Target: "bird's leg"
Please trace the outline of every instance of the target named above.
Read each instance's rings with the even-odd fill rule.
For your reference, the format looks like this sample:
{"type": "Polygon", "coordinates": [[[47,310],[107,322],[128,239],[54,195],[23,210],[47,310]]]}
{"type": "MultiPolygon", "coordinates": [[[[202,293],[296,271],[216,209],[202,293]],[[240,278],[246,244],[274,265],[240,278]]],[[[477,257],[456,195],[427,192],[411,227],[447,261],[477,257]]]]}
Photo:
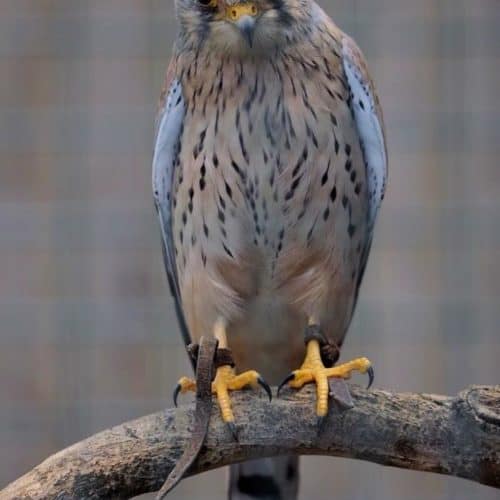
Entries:
{"type": "MultiPolygon", "coordinates": [[[[234,416],[231,406],[229,392],[242,389],[248,386],[254,388],[259,385],[264,388],[270,400],[272,399],[271,389],[259,373],[254,370],[247,371],[240,374],[236,374],[230,351],[227,346],[226,323],[222,318],[216,321],[213,329],[213,333],[218,342],[218,351],[216,357],[216,372],[215,377],[212,383],[212,393],[216,395],[223,420],[230,427],[233,434],[235,435],[234,416]]],[[[179,381],[174,393],[174,402],[176,403],[178,394],[196,390],[196,384],[195,380],[183,376],[179,381]]]]}
{"type": "Polygon", "coordinates": [[[310,319],[308,329],[316,330],[316,334],[307,340],[306,355],[302,365],[298,370],[292,371],[279,386],[278,393],[283,386],[287,384],[291,387],[297,389],[308,383],[314,382],[316,384],[317,400],[316,410],[318,417],[325,417],[328,412],[329,383],[328,378],[333,377],[339,379],[349,379],[353,371],[357,371],[363,374],[367,373],[369,377],[369,387],[373,380],[373,369],[370,362],[367,358],[363,357],[332,367],[328,367],[323,363],[320,341],[317,337],[319,330],[316,323],[310,319]]]}

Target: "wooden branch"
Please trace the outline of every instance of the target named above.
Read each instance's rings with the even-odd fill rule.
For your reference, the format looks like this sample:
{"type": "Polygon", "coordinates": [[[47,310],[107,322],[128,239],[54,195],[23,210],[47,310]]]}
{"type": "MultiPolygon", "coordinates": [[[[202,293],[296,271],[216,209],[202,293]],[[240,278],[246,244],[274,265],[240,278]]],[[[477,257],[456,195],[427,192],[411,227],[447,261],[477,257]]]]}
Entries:
{"type": "MultiPolygon", "coordinates": [[[[315,417],[313,388],[309,387],[297,393],[290,391],[271,403],[249,391],[235,394],[233,399],[240,441],[236,443],[218,417],[217,408],[213,410],[207,442],[190,473],[195,474],[243,460],[282,454],[325,455],[355,458],[392,466],[457,476],[500,488],[500,386],[468,388],[455,398],[421,394],[395,394],[379,390],[367,391],[355,386],[351,389],[355,407],[344,412],[333,406],[322,432],[318,434],[315,417]]],[[[0,492],[0,499],[126,498],[159,489],[189,440],[194,406],[189,405],[177,410],[168,410],[123,424],[95,435],[56,454],[0,492]]]]}

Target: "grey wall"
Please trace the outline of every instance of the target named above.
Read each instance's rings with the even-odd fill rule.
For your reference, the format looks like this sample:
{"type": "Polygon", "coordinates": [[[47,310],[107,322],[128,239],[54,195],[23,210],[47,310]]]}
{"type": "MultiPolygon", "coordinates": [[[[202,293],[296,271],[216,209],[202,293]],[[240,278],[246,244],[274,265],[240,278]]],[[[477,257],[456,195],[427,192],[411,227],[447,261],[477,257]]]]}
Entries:
{"type": "MultiPolygon", "coordinates": [[[[159,239],[150,193],[150,169],[154,110],[175,31],[172,0],[0,0],[0,487],[55,451],[103,428],[170,405],[170,392],[175,380],[188,369],[163,274],[159,239]]],[[[332,0],[322,3],[340,25],[357,39],[369,59],[386,113],[391,166],[388,193],[379,220],[377,235],[358,309],[343,356],[369,355],[377,368],[377,385],[392,390],[454,393],[468,384],[499,383],[500,257],[500,99],[500,8],[497,0],[332,0]]],[[[498,499],[493,490],[456,479],[388,469],[349,460],[316,458],[304,460],[302,498],[346,500],[419,499],[498,499]]],[[[185,481],[171,498],[220,498],[224,490],[224,470],[185,481]]]]}

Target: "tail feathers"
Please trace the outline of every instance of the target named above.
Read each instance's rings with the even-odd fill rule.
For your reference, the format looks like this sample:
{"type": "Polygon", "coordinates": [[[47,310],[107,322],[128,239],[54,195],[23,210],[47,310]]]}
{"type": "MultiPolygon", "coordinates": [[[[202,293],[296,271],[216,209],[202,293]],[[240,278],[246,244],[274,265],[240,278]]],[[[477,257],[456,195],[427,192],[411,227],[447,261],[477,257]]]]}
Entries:
{"type": "Polygon", "coordinates": [[[285,456],[281,457],[265,458],[234,465],[230,467],[230,475],[228,496],[228,500],[296,500],[298,495],[299,473],[299,458],[295,456],[285,456]]]}

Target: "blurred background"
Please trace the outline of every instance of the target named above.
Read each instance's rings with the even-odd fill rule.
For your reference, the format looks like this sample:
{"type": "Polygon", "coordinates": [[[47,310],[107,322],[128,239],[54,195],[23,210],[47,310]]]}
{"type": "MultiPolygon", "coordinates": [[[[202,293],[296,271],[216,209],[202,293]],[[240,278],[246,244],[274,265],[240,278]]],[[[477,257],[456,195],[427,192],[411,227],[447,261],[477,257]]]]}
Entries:
{"type": "MultiPolygon", "coordinates": [[[[0,488],[55,451],[109,426],[170,406],[173,383],[189,370],[164,277],[158,229],[151,196],[150,176],[155,109],[176,29],[172,0],[0,0],[0,488]]],[[[366,354],[375,363],[378,387],[399,391],[422,391],[453,394],[471,384],[500,383],[500,98],[500,6],[498,0],[324,0],[320,2],[341,27],[356,38],[368,58],[385,111],[390,155],[390,180],[358,308],[342,358],[366,354]]],[[[345,459],[307,458],[303,460],[302,499],[407,499],[494,500],[498,491],[458,479],[387,468],[345,459]]],[[[225,472],[221,470],[184,481],[171,498],[223,498],[225,472]]]]}

